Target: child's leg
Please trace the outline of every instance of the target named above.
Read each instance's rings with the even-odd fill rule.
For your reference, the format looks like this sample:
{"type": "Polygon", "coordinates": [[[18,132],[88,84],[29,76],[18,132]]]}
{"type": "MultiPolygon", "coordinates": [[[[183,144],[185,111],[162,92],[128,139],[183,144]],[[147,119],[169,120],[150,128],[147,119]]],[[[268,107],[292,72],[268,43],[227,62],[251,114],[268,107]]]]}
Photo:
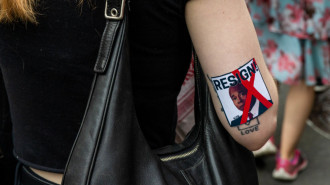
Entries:
{"type": "Polygon", "coordinates": [[[280,147],[280,154],[282,159],[291,159],[294,155],[294,151],[303,132],[305,126],[305,122],[309,115],[313,105],[314,97],[314,91],[313,86],[307,86],[304,82],[300,82],[298,85],[294,85],[290,87],[287,97],[285,106],[283,123],[282,127],[280,147]]]}

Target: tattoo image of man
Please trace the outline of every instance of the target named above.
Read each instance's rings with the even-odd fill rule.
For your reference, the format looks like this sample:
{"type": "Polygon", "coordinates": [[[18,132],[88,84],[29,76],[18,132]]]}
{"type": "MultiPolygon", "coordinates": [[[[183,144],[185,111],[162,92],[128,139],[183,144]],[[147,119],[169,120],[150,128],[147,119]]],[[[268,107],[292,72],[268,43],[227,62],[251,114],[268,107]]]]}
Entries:
{"type": "MultiPolygon", "coordinates": [[[[229,93],[230,97],[237,109],[243,112],[245,105],[247,95],[247,91],[248,91],[244,86],[243,84],[239,84],[235,86],[231,86],[229,89],[229,93]]],[[[267,110],[268,109],[253,96],[252,97],[248,115],[248,121],[252,120],[253,119],[261,114],[267,110]]],[[[238,117],[231,122],[231,125],[234,126],[240,125],[242,115],[238,117]]],[[[267,100],[270,101],[272,104],[272,101],[271,100],[267,100]]]]}

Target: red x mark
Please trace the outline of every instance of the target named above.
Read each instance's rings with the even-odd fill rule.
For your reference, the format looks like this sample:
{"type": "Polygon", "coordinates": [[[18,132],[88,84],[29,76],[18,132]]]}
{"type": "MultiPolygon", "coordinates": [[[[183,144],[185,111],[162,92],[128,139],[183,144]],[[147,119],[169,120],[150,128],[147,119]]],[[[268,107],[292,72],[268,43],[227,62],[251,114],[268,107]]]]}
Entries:
{"type": "MultiPolygon", "coordinates": [[[[243,80],[239,74],[239,70],[237,69],[232,72],[232,73],[234,76],[238,76],[239,77],[242,84],[244,85],[248,92],[247,93],[246,101],[245,104],[241,120],[240,124],[243,124],[247,122],[248,115],[251,102],[252,98],[252,94],[253,95],[267,108],[271,107],[272,105],[272,103],[270,102],[261,94],[254,88],[255,73],[251,73],[251,76],[250,81],[246,80],[243,80]]],[[[253,66],[255,70],[256,63],[254,59],[253,60],[253,61],[255,65],[253,66]]]]}

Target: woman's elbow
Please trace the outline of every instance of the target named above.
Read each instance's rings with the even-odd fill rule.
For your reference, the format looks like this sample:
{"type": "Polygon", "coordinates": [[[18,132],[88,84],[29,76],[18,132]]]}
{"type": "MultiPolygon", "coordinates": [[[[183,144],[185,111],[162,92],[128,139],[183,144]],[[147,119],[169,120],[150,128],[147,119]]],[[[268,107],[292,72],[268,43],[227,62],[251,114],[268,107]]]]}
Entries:
{"type": "Polygon", "coordinates": [[[254,133],[246,135],[241,135],[245,132],[241,133],[240,142],[243,146],[252,151],[258,150],[260,148],[268,141],[271,136],[273,136],[276,130],[277,124],[277,106],[278,106],[277,102],[278,101],[274,102],[273,107],[263,114],[256,118],[256,126],[254,126],[254,133]]]}
{"type": "Polygon", "coordinates": [[[276,130],[277,124],[277,116],[275,115],[276,116],[269,117],[269,121],[267,121],[267,129],[264,134],[263,134],[256,139],[252,142],[246,145],[245,147],[251,151],[254,151],[259,149],[268,141],[271,136],[273,136],[276,130]]]}

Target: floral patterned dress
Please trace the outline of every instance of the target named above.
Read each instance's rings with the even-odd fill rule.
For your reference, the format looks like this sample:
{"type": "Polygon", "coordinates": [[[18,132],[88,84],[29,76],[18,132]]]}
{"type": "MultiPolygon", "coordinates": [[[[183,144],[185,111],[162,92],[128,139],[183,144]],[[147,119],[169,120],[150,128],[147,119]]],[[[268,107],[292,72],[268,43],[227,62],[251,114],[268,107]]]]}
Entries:
{"type": "Polygon", "coordinates": [[[297,84],[301,80],[305,80],[307,85],[315,85],[318,81],[325,85],[330,85],[330,0],[247,0],[252,19],[255,25],[259,40],[265,59],[270,71],[277,80],[283,83],[291,85],[297,84]]]}

